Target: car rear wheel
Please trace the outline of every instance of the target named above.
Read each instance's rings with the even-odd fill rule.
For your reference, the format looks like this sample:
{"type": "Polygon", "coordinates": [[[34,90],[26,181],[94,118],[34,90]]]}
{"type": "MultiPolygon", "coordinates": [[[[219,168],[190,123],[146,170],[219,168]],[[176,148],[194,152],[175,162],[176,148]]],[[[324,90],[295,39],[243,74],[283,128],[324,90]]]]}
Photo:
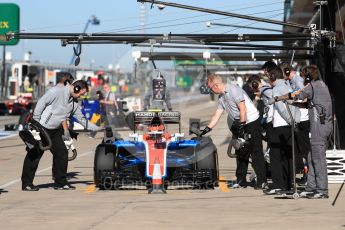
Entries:
{"type": "Polygon", "coordinates": [[[213,141],[206,137],[201,140],[201,148],[197,151],[197,155],[196,168],[199,171],[206,171],[210,173],[210,175],[209,180],[202,184],[200,185],[204,188],[209,189],[213,189],[217,184],[219,176],[218,161],[218,157],[217,150],[212,142],[213,141]]]}

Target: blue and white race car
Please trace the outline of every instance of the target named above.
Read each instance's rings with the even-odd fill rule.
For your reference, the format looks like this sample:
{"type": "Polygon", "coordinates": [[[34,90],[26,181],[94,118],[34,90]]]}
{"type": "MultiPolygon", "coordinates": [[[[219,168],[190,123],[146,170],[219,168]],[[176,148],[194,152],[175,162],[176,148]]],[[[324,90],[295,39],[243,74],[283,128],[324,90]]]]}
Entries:
{"type": "Polygon", "coordinates": [[[132,113],[127,120],[134,133],[130,134],[129,140],[113,140],[110,133],[106,134],[102,143],[97,146],[94,161],[94,179],[96,186],[102,189],[117,189],[127,185],[135,185],[144,186],[150,188],[155,177],[160,176],[163,182],[165,189],[171,185],[178,186],[183,186],[188,185],[194,188],[213,188],[217,185],[219,172],[217,150],[210,137],[203,137],[194,132],[197,136],[190,139],[184,139],[184,135],[181,133],[180,112],[160,112],[141,111],[132,113]],[[174,134],[169,133],[166,129],[167,124],[179,124],[179,132],[174,134]],[[146,132],[138,133],[137,129],[138,125],[143,125],[147,127],[146,132]]]}

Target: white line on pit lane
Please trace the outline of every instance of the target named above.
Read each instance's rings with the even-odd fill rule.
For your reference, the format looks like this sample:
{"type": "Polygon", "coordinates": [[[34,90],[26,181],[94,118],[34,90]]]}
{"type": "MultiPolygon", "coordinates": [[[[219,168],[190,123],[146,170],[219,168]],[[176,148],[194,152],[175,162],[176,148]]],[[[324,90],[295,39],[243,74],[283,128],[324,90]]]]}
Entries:
{"type": "MultiPolygon", "coordinates": [[[[0,186],[0,189],[3,189],[17,183],[21,181],[21,180],[22,179],[18,178],[0,186]]],[[[37,175],[41,173],[52,169],[52,166],[45,168],[36,172],[36,176],[37,175]]],[[[89,155],[89,154],[94,153],[94,151],[90,151],[79,155],[79,153],[77,158],[79,158],[89,155]]]]}
{"type": "Polygon", "coordinates": [[[16,133],[14,134],[9,134],[5,136],[0,137],[0,140],[2,140],[13,137],[18,136],[18,134],[16,133]]]}

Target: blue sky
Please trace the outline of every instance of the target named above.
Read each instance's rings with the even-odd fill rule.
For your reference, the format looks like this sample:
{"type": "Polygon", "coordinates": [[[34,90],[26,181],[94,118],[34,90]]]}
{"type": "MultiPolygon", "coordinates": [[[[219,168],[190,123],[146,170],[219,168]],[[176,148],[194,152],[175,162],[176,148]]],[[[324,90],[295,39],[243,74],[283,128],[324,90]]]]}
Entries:
{"type": "MultiPolygon", "coordinates": [[[[89,25],[87,32],[111,32],[142,33],[139,16],[141,4],[134,0],[99,0],[95,1],[83,0],[61,0],[57,1],[41,0],[32,0],[4,1],[0,0],[0,3],[16,3],[20,8],[20,16],[21,30],[28,32],[81,32],[91,15],[96,15],[100,20],[100,26],[89,25]]],[[[203,13],[168,7],[161,11],[156,8],[150,9],[150,4],[145,4],[146,9],[145,13],[146,33],[264,33],[268,32],[242,29],[233,30],[229,27],[206,27],[206,21],[217,20],[214,22],[245,25],[268,28],[281,29],[281,26],[255,22],[236,18],[225,18],[224,16],[207,14],[203,13]]],[[[170,0],[169,1],[178,3],[238,13],[248,15],[271,18],[282,21],[283,15],[283,4],[281,0],[170,0]]],[[[7,47],[7,51],[11,52],[14,60],[22,60],[24,52],[31,51],[33,60],[38,60],[44,62],[60,64],[68,64],[73,53],[72,46],[62,47],[59,40],[21,40],[18,45],[7,47]]],[[[110,63],[114,66],[118,64],[125,70],[132,68],[132,51],[140,49],[125,45],[84,45],[80,65],[85,66],[102,66],[107,68],[110,63]]]]}

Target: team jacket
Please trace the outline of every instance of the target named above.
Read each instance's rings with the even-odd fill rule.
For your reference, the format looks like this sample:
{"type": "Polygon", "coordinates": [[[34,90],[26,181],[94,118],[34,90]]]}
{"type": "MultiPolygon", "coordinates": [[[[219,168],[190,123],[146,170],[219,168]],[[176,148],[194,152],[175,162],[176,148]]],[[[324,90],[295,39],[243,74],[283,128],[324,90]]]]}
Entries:
{"type": "Polygon", "coordinates": [[[71,114],[76,118],[81,125],[88,129],[96,131],[99,127],[91,123],[87,122],[87,120],[80,110],[79,104],[71,97],[70,92],[70,85],[62,86],[56,86],[47,91],[38,101],[33,114],[33,119],[39,122],[43,126],[48,129],[55,129],[60,127],[61,123],[69,118],[71,114]]]}

